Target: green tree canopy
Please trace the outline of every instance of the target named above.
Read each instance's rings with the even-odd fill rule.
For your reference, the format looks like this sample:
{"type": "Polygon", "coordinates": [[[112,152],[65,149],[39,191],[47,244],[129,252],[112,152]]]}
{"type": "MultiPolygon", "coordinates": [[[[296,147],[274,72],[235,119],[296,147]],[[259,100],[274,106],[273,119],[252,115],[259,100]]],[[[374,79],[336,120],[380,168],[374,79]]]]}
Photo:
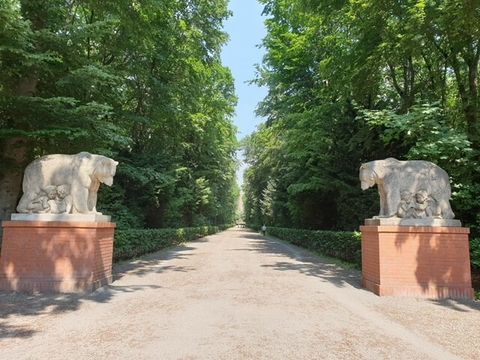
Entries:
{"type": "Polygon", "coordinates": [[[378,200],[374,189],[364,193],[359,190],[358,169],[362,162],[389,157],[429,160],[442,166],[452,176],[453,204],[458,218],[478,231],[480,204],[479,142],[478,73],[480,50],[480,5],[479,1],[437,0],[386,1],[364,0],[321,1],[317,0],[263,0],[267,34],[263,42],[266,52],[263,63],[259,66],[256,82],[268,87],[268,95],[259,105],[258,112],[267,118],[266,124],[244,141],[248,162],[251,166],[246,175],[245,196],[247,221],[257,223],[268,221],[280,226],[356,230],[364,219],[376,214],[378,200]]]}
{"type": "Polygon", "coordinates": [[[9,200],[10,212],[19,194],[20,170],[35,157],[50,153],[71,153],[86,151],[110,156],[120,161],[113,189],[102,189],[100,205],[122,226],[173,226],[231,222],[235,209],[235,168],[236,130],[231,121],[236,101],[231,73],[220,62],[220,51],[227,38],[222,29],[223,21],[229,16],[227,1],[175,0],[171,1],[77,0],[68,1],[50,0],[7,0],[0,3],[0,65],[0,144],[3,150],[1,179],[10,189],[14,199],[9,200]]]}

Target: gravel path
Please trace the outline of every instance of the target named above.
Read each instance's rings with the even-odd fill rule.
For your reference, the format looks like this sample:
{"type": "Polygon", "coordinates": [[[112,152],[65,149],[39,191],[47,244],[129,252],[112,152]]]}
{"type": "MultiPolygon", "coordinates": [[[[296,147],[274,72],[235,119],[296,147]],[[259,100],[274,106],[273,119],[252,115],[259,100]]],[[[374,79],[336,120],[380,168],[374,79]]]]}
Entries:
{"type": "Polygon", "coordinates": [[[381,298],[359,288],[359,271],[342,269],[330,261],[288,244],[241,229],[233,229],[185,245],[116,265],[116,282],[87,296],[71,295],[40,295],[0,294],[0,359],[199,359],[480,359],[480,302],[435,301],[400,298],[381,298]]]}

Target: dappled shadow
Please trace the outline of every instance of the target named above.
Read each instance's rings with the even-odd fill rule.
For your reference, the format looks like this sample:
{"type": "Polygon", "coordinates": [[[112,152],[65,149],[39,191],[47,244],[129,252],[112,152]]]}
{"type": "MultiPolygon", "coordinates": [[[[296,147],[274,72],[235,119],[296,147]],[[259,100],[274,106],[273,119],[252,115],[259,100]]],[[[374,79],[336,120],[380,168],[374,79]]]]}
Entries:
{"type": "Polygon", "coordinates": [[[467,300],[457,299],[430,299],[429,301],[434,304],[440,306],[449,308],[456,311],[463,312],[469,312],[473,309],[474,310],[480,310],[480,301],[467,300]]]}
{"type": "MultiPolygon", "coordinates": [[[[343,287],[347,284],[358,289],[361,289],[360,277],[358,273],[355,273],[351,270],[341,269],[338,265],[326,263],[319,264],[315,262],[308,263],[304,262],[294,264],[289,262],[278,262],[272,265],[262,265],[262,267],[266,267],[282,271],[297,271],[305,275],[318,277],[323,281],[327,281],[338,287],[343,287]]],[[[320,258],[315,261],[320,261],[320,258]]]]}
{"type": "Polygon", "coordinates": [[[32,329],[30,329],[24,326],[13,326],[5,324],[4,325],[1,321],[0,324],[0,339],[5,338],[28,338],[32,336],[36,331],[32,329]]]}
{"type": "Polygon", "coordinates": [[[186,259],[190,254],[186,253],[196,248],[183,245],[166,250],[161,250],[157,252],[145,255],[138,259],[118,263],[114,265],[113,274],[114,280],[118,280],[128,274],[131,275],[143,276],[153,272],[158,273],[166,271],[170,271],[187,272],[196,268],[183,266],[162,265],[163,261],[175,259],[186,259]]]}
{"type": "Polygon", "coordinates": [[[257,240],[259,239],[266,238],[265,236],[255,233],[251,233],[250,235],[250,233],[246,235],[243,235],[243,237],[249,239],[253,239],[257,240]]]}
{"type": "Polygon", "coordinates": [[[241,236],[251,240],[248,247],[244,248],[233,249],[233,251],[248,251],[269,254],[276,257],[280,256],[288,258],[284,261],[278,261],[274,264],[262,265],[262,267],[269,268],[279,271],[295,271],[308,276],[312,276],[331,283],[338,287],[352,286],[361,289],[360,276],[360,272],[352,269],[345,269],[335,263],[335,260],[322,256],[314,254],[304,249],[270,236],[263,236],[252,231],[241,236]]]}
{"type": "Polygon", "coordinates": [[[35,316],[49,314],[58,314],[70,312],[78,310],[82,304],[87,302],[106,303],[112,300],[115,295],[121,293],[127,293],[151,289],[162,288],[159,286],[148,285],[130,286],[123,286],[109,285],[101,288],[94,292],[87,295],[83,294],[42,294],[38,293],[34,294],[18,293],[0,293],[0,338],[17,337],[32,337],[37,331],[26,326],[16,326],[8,323],[8,319],[13,316],[35,316]]]}
{"type": "Polygon", "coordinates": [[[111,285],[105,286],[92,293],[85,296],[84,300],[97,302],[98,303],[106,303],[110,301],[115,295],[122,293],[131,293],[151,289],[159,289],[163,287],[156,285],[133,285],[123,286],[112,284],[111,285]]]}
{"type": "Polygon", "coordinates": [[[17,326],[8,320],[15,316],[33,316],[49,314],[59,314],[78,310],[83,303],[92,302],[101,304],[110,302],[115,296],[121,293],[128,293],[161,288],[161,286],[151,285],[130,285],[126,286],[116,285],[115,281],[126,275],[144,276],[150,273],[158,273],[166,271],[174,271],[185,272],[194,270],[194,267],[184,266],[163,265],[165,260],[178,259],[184,259],[191,255],[188,252],[196,248],[182,245],[172,248],[145,255],[137,259],[118,263],[113,265],[113,283],[102,287],[91,293],[32,293],[10,292],[0,292],[0,338],[24,337],[32,337],[37,331],[27,326],[17,326]]]}
{"type": "MultiPolygon", "coordinates": [[[[37,222],[8,222],[8,226],[4,225],[4,234],[9,234],[3,240],[2,246],[8,246],[8,251],[2,250],[0,271],[1,287],[5,292],[0,292],[0,319],[4,319],[0,325],[0,337],[28,337],[34,334],[35,330],[27,326],[19,327],[7,319],[16,315],[33,316],[41,314],[59,313],[77,310],[82,301],[89,298],[78,294],[90,290],[98,283],[106,283],[111,277],[111,261],[113,234],[113,226],[109,224],[94,224],[90,225],[50,222],[48,226],[37,222]],[[7,292],[15,290],[22,292],[7,292]]],[[[89,300],[100,301],[91,296],[89,300]]],[[[101,301],[107,301],[108,297],[103,297],[101,301]]]]}
{"type": "Polygon", "coordinates": [[[10,221],[3,223],[4,238],[2,245],[2,255],[0,259],[0,288],[7,291],[34,292],[48,293],[57,292],[66,293],[88,291],[96,287],[100,284],[106,284],[111,278],[111,274],[114,228],[111,223],[83,223],[24,221],[10,221]]]}
{"type": "Polygon", "coordinates": [[[378,276],[373,281],[383,286],[383,291],[394,296],[402,296],[426,298],[430,303],[457,311],[462,312],[480,309],[480,303],[468,298],[471,294],[470,260],[468,254],[468,235],[463,227],[406,227],[384,230],[373,230],[374,236],[368,235],[370,230],[365,230],[364,236],[367,244],[376,244],[377,253],[371,251],[371,246],[365,246],[370,252],[366,257],[372,262],[363,261],[365,265],[378,263],[379,251],[382,255],[381,262],[381,270],[377,265],[376,274],[371,268],[365,268],[371,277],[378,276]]]}
{"type": "Polygon", "coordinates": [[[404,263],[402,267],[404,271],[415,271],[411,274],[407,273],[402,276],[412,277],[411,284],[416,283],[426,297],[433,298],[438,297],[442,299],[429,300],[434,304],[450,308],[457,311],[468,311],[467,307],[476,310],[480,310],[480,303],[470,299],[465,299],[467,292],[472,286],[470,266],[468,234],[464,232],[464,228],[427,227],[414,230],[395,233],[395,245],[399,253],[404,253],[401,258],[404,263]],[[415,257],[406,255],[416,253],[415,257]]]}

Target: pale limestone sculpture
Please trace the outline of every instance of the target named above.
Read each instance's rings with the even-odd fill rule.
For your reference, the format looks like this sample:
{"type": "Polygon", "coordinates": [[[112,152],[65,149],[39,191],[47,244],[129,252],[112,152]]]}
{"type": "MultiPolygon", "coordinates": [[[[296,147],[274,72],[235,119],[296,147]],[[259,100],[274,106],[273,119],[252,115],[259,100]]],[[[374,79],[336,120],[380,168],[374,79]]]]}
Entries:
{"type": "Polygon", "coordinates": [[[362,190],[365,190],[377,184],[380,197],[380,210],[379,217],[427,218],[448,219],[454,219],[454,214],[450,206],[451,189],[448,174],[438,166],[428,161],[401,161],[391,158],[363,163],[360,168],[360,178],[362,190]],[[411,199],[406,200],[415,193],[415,202],[411,199]]]}
{"type": "Polygon", "coordinates": [[[89,214],[93,213],[100,214],[96,211],[97,193],[101,182],[111,187],[118,162],[104,156],[83,152],[73,155],[66,155],[58,154],[45,156],[35,160],[26,167],[23,180],[23,194],[17,207],[18,213],[72,213],[89,214]]]}
{"type": "Polygon", "coordinates": [[[47,186],[40,194],[29,203],[27,204],[26,209],[26,213],[50,213],[50,206],[49,202],[56,197],[56,186],[47,186]]]}
{"type": "Polygon", "coordinates": [[[414,210],[410,217],[418,219],[429,218],[433,217],[433,209],[436,208],[435,204],[436,204],[435,200],[430,197],[426,190],[420,189],[415,195],[415,201],[414,210]]]}
{"type": "Polygon", "coordinates": [[[42,190],[41,194],[31,201],[27,206],[27,213],[32,214],[36,213],[39,214],[66,214],[70,213],[72,206],[72,197],[69,193],[68,186],[66,185],[55,186],[53,185],[49,185],[42,190]]]}
{"type": "Polygon", "coordinates": [[[413,216],[414,211],[415,207],[415,203],[413,197],[413,196],[410,191],[404,190],[400,192],[400,200],[401,198],[399,205],[396,215],[400,218],[412,218],[413,216]]]}
{"type": "Polygon", "coordinates": [[[73,197],[69,194],[68,185],[61,185],[56,187],[55,198],[48,200],[49,209],[49,213],[56,214],[67,214],[71,212],[73,204],[73,197]]]}

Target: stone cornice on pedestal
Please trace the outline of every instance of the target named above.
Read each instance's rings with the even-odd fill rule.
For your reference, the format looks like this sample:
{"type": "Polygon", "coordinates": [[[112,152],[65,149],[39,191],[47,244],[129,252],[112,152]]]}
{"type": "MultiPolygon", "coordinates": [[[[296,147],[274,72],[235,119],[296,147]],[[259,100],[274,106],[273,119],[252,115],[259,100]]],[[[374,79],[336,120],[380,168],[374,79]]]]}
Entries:
{"type": "Polygon", "coordinates": [[[461,221],[456,219],[448,219],[426,218],[419,219],[407,218],[409,219],[395,217],[383,218],[379,217],[377,218],[365,219],[365,226],[405,226],[424,227],[428,226],[435,227],[461,227],[461,221]]]}
{"type": "Polygon", "coordinates": [[[58,222],[111,222],[111,216],[93,213],[89,214],[47,214],[49,213],[41,214],[34,214],[14,213],[10,216],[12,221],[45,221],[49,222],[53,221],[58,222]]]}

